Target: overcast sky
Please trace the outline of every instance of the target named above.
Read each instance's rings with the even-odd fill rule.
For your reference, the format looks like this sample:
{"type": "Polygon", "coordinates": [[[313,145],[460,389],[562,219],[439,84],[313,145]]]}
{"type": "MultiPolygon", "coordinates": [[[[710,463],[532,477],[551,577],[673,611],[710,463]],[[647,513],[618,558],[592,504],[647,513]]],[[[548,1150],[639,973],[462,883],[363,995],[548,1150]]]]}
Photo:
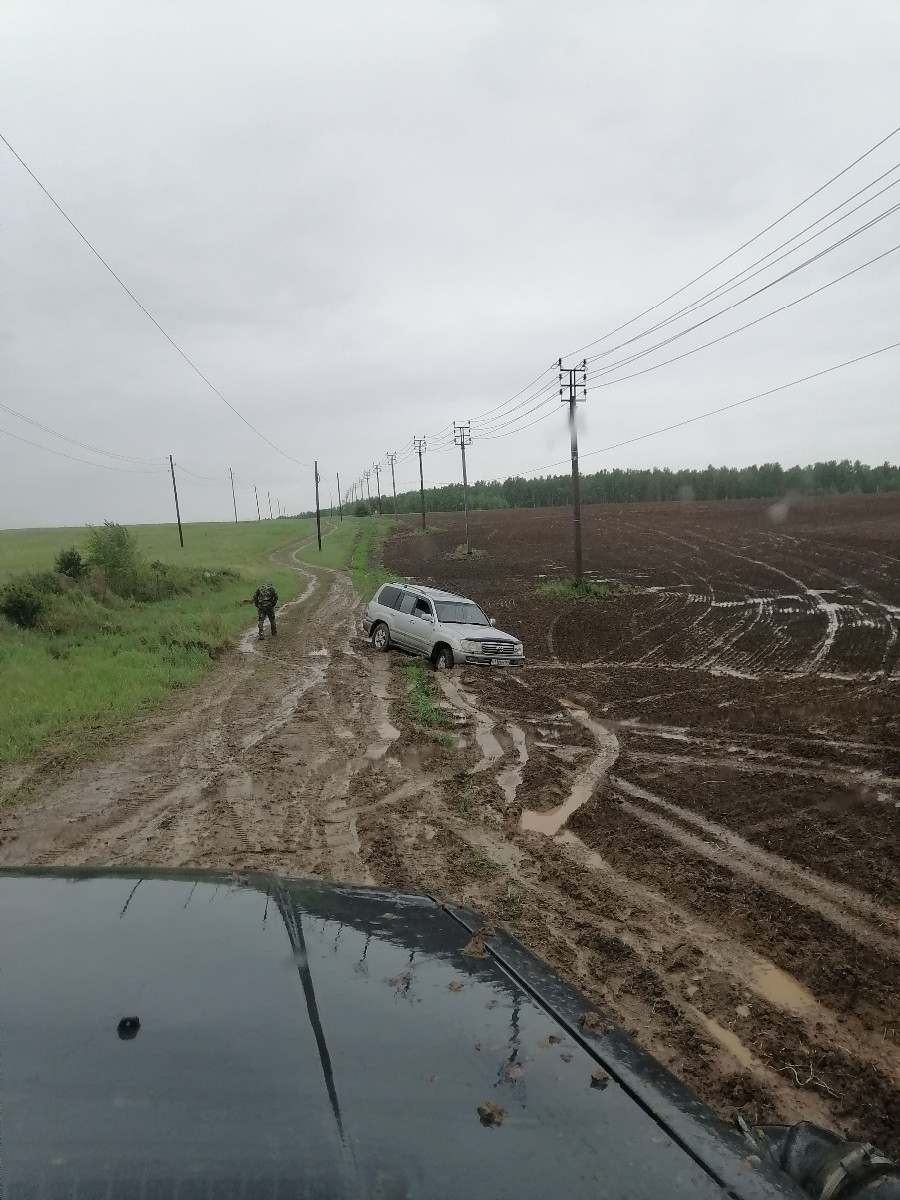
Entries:
{"type": "MultiPolygon", "coordinates": [[[[337,471],[348,485],[383,455],[427,434],[426,483],[458,479],[458,451],[437,452],[448,421],[474,419],[469,478],[527,473],[567,458],[565,406],[499,408],[555,361],[635,317],[745,243],[899,125],[900,3],[784,0],[591,0],[587,3],[347,0],[238,3],[224,0],[5,0],[0,3],[0,132],[143,305],[220,392],[288,456],[309,464],[318,457],[326,504],[337,471]],[[552,411],[549,418],[510,436],[486,439],[509,414],[524,425],[552,411]]],[[[255,516],[252,484],[293,512],[312,504],[312,472],[269,448],[226,407],[113,279],[4,145],[0,144],[0,403],[80,442],[146,462],[121,461],[77,447],[0,410],[0,527],[170,520],[172,503],[165,456],[212,483],[181,481],[182,511],[186,520],[230,518],[229,466],[234,468],[241,517],[255,516]],[[74,462],[7,435],[47,448],[125,471],[74,462]]],[[[601,454],[594,451],[900,341],[900,251],[749,329],[673,364],[591,392],[580,413],[583,468],[856,458],[898,461],[898,349],[685,428],[601,454]]],[[[770,232],[679,297],[586,353],[614,351],[594,366],[612,364],[685,328],[683,319],[618,351],[614,347],[732,276],[900,163],[898,134],[770,232]]],[[[900,242],[900,216],[893,214],[789,278],[602,382],[687,351],[821,287],[900,242]]],[[[845,220],[698,314],[711,316],[900,202],[898,169],[815,228],[845,220]]],[[[416,460],[398,462],[397,488],[418,484],[416,460]]]]}

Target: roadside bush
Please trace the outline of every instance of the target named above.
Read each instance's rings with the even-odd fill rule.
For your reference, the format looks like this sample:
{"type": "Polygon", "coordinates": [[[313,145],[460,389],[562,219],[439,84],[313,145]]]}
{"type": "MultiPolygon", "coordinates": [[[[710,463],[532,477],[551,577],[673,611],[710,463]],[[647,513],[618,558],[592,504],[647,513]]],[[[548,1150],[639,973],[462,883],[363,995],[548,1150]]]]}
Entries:
{"type": "Polygon", "coordinates": [[[370,506],[365,502],[361,501],[356,503],[352,514],[357,517],[367,517],[371,515],[371,511],[370,506]]]}
{"type": "Polygon", "coordinates": [[[105,521],[102,528],[92,527],[88,535],[87,544],[87,561],[103,570],[113,591],[127,590],[142,563],[135,540],[126,527],[113,522],[105,521]]]}
{"type": "Polygon", "coordinates": [[[82,558],[81,553],[74,547],[58,551],[55,561],[55,569],[57,573],[78,581],[85,573],[86,565],[82,558]]]}
{"type": "Polygon", "coordinates": [[[39,592],[23,583],[14,581],[3,588],[0,594],[0,611],[9,620],[21,628],[33,628],[37,623],[43,608],[43,600],[39,592]]]}

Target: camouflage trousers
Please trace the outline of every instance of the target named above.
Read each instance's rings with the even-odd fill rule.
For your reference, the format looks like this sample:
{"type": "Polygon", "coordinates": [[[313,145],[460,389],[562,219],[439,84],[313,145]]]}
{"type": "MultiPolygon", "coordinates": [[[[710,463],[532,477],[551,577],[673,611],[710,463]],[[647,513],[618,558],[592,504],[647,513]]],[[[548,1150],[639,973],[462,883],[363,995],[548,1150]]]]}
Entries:
{"type": "Polygon", "coordinates": [[[276,615],[274,605],[267,605],[258,607],[258,627],[259,635],[262,636],[264,631],[264,625],[266,618],[268,618],[272,634],[276,634],[276,615]]]}

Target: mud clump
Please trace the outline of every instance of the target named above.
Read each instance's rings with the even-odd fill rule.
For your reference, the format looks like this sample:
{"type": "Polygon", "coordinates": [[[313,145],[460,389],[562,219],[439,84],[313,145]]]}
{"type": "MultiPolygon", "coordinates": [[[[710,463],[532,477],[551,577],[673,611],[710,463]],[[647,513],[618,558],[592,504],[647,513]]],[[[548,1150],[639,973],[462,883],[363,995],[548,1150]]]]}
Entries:
{"type": "Polygon", "coordinates": [[[469,941],[462,950],[463,955],[470,957],[484,958],[487,954],[486,942],[494,936],[495,932],[492,927],[486,926],[473,933],[469,941]]]}
{"type": "Polygon", "coordinates": [[[589,1032],[596,1033],[601,1033],[606,1032],[606,1024],[598,1013],[594,1011],[587,1011],[580,1016],[579,1023],[582,1028],[589,1032]]]}
{"type": "Polygon", "coordinates": [[[387,979],[388,985],[392,987],[405,990],[410,987],[412,980],[410,972],[406,972],[387,979]]]}
{"type": "Polygon", "coordinates": [[[494,1101],[487,1101],[478,1106],[477,1112],[483,1126],[498,1126],[502,1124],[507,1115],[507,1110],[501,1105],[494,1101]]]}
{"type": "Polygon", "coordinates": [[[448,986],[450,991],[457,993],[461,992],[465,985],[461,982],[457,980],[452,980],[448,986]]]}
{"type": "Polygon", "coordinates": [[[608,1085],[610,1081],[610,1076],[603,1069],[599,1068],[592,1073],[590,1087],[596,1089],[605,1089],[608,1085]]]}

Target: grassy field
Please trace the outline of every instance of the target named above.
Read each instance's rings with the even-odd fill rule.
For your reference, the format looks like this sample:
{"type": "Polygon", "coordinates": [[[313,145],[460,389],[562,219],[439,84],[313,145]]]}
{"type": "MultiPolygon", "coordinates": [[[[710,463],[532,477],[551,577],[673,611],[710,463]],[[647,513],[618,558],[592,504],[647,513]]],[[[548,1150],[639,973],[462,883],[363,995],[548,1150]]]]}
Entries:
{"type": "MultiPolygon", "coordinates": [[[[50,597],[36,627],[22,629],[0,615],[0,764],[11,764],[41,754],[62,762],[83,755],[141,712],[200,680],[238,633],[252,624],[256,611],[246,602],[259,582],[271,579],[283,600],[299,591],[303,579],[297,572],[272,566],[268,553],[311,536],[315,527],[311,520],[282,521],[185,525],[185,549],[179,547],[176,530],[170,526],[135,526],[131,529],[145,562],[161,561],[189,568],[230,569],[241,577],[217,579],[188,593],[149,603],[126,599],[105,592],[98,597],[76,586],[50,597]]],[[[70,546],[84,547],[86,529],[56,529],[0,532],[0,585],[26,573],[51,570],[57,551],[70,546]]]]}
{"type": "MultiPolygon", "coordinates": [[[[292,544],[315,533],[315,521],[308,519],[282,519],[277,521],[191,524],[184,526],[185,546],[180,549],[176,525],[133,525],[128,528],[136,539],[140,551],[148,561],[159,560],[191,566],[229,567],[252,574],[266,565],[268,552],[280,546],[292,544]]],[[[82,547],[87,533],[85,527],[63,527],[51,529],[17,530],[0,531],[0,585],[12,576],[26,572],[52,569],[56,552],[69,546],[82,547]]]]}
{"type": "MultiPolygon", "coordinates": [[[[185,525],[185,549],[179,547],[176,527],[167,524],[129,527],[144,563],[162,562],[190,569],[237,571],[239,580],[216,578],[189,593],[147,603],[103,593],[99,598],[76,585],[49,597],[37,626],[23,629],[0,616],[0,768],[38,756],[61,764],[83,755],[112,736],[137,715],[199,681],[238,634],[252,624],[256,611],[246,602],[259,582],[271,579],[282,601],[297,593],[303,583],[300,573],[273,565],[268,556],[277,549],[302,543],[297,558],[333,568],[350,567],[355,586],[366,598],[387,578],[380,566],[381,544],[390,522],[349,518],[323,522],[323,551],[318,550],[313,519],[185,525]]],[[[84,528],[0,531],[0,586],[29,573],[52,571],[57,552],[71,546],[84,550],[87,532],[84,528]]]]}

